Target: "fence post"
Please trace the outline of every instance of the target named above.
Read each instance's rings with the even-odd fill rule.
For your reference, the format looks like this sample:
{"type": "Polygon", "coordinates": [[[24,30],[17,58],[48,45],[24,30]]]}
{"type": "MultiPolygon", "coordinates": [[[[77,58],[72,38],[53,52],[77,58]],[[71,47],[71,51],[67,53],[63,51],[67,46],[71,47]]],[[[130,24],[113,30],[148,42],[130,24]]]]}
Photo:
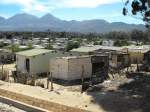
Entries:
{"type": "Polygon", "coordinates": [[[82,81],[81,84],[81,93],[83,93],[83,89],[84,77],[84,71],[85,73],[84,69],[84,65],[82,65],[82,69],[81,80],[82,81]]]}
{"type": "Polygon", "coordinates": [[[49,89],[49,72],[47,72],[47,89],[49,89]]]}
{"type": "Polygon", "coordinates": [[[51,91],[53,91],[53,80],[52,71],[50,74],[51,86],[51,91]]]}
{"type": "Polygon", "coordinates": [[[2,78],[4,74],[4,66],[2,62],[2,78]]]}

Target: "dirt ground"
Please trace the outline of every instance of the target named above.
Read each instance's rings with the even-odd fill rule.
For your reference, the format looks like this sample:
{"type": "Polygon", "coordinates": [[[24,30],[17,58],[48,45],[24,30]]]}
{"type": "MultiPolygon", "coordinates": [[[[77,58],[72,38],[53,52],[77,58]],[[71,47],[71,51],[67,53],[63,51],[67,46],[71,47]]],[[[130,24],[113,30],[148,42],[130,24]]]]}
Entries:
{"type": "Polygon", "coordinates": [[[81,85],[75,86],[64,86],[56,84],[54,84],[54,91],[51,91],[47,89],[39,87],[34,87],[32,86],[13,83],[9,83],[1,81],[0,82],[0,88],[3,89],[30,96],[46,100],[69,106],[83,109],[88,110],[92,112],[147,112],[149,111],[146,111],[150,109],[149,95],[150,85],[150,79],[149,75],[141,75],[141,73],[138,77],[138,74],[130,75],[129,76],[125,75],[119,76],[121,75],[116,74],[114,79],[111,79],[104,82],[91,88],[89,88],[87,92],[81,93],[80,90],[81,85]]]}
{"type": "MultiPolygon", "coordinates": [[[[81,87],[80,85],[72,86],[66,86],[55,84],[54,85],[54,91],[50,91],[50,89],[46,89],[44,88],[26,85],[14,83],[11,83],[0,81],[0,89],[4,89],[10,91],[18,93],[37,98],[57,103],[69,106],[83,109],[88,110],[92,112],[149,112],[150,108],[150,74],[140,73],[129,73],[127,74],[115,74],[113,78],[110,74],[110,78],[111,77],[109,80],[105,81],[102,83],[95,86],[89,88],[86,92],[82,93],[81,92],[81,87]]],[[[13,68],[16,66],[12,65],[9,65],[4,67],[8,68],[13,68]]],[[[42,81],[46,82],[46,78],[40,81],[42,81]]],[[[137,67],[133,67],[134,70],[137,67]]]]}

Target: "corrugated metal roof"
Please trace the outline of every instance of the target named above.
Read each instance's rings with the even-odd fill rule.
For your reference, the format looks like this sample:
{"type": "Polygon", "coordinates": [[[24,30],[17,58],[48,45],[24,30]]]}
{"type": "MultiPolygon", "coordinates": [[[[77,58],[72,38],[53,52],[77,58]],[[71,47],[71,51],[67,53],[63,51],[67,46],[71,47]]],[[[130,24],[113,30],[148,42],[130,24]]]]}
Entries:
{"type": "Polygon", "coordinates": [[[48,53],[52,52],[52,50],[42,49],[31,49],[33,50],[28,50],[15,53],[18,55],[26,56],[30,56],[28,57],[33,56],[34,56],[46,53],[48,53]]]}
{"type": "Polygon", "coordinates": [[[129,52],[137,52],[144,53],[149,51],[150,50],[150,46],[149,45],[137,46],[132,45],[130,46],[126,46],[125,45],[124,50],[127,50],[127,48],[129,52]]]}
{"type": "Polygon", "coordinates": [[[111,50],[118,51],[122,50],[122,47],[106,46],[94,45],[96,46],[84,46],[76,49],[70,50],[73,52],[81,52],[85,53],[92,52],[98,50],[111,50]]]}

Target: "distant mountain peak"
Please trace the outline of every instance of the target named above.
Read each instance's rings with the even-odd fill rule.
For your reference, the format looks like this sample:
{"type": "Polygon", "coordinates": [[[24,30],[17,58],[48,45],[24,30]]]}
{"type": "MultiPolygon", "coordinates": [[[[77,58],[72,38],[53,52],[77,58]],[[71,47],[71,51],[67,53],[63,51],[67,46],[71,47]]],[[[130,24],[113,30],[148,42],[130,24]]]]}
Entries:
{"type": "Polygon", "coordinates": [[[52,31],[58,31],[77,32],[86,33],[90,32],[95,33],[93,32],[99,33],[103,33],[113,31],[130,31],[134,29],[144,30],[145,29],[144,25],[131,24],[127,24],[122,22],[116,22],[110,23],[105,20],[101,19],[86,20],[80,21],[72,20],[70,21],[62,20],[56,17],[49,13],[46,14],[40,18],[39,18],[36,16],[30,14],[24,13],[19,13],[21,14],[17,14],[7,19],[0,17],[0,31],[46,31],[49,29],[52,31]]]}
{"type": "Polygon", "coordinates": [[[20,13],[18,14],[17,14],[9,18],[9,19],[16,18],[35,18],[33,19],[37,18],[37,17],[31,14],[25,13],[20,13]]]}
{"type": "Polygon", "coordinates": [[[39,19],[48,20],[60,20],[60,19],[56,17],[49,13],[46,14],[39,19]]]}
{"type": "Polygon", "coordinates": [[[54,17],[52,14],[48,13],[43,16],[44,17],[54,17]]]}

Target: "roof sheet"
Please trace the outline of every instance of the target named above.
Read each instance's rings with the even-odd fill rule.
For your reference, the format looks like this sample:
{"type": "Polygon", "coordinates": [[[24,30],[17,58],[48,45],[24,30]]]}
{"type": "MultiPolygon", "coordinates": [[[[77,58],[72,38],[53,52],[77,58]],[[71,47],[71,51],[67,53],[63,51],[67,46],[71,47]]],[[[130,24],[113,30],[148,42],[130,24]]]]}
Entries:
{"type": "Polygon", "coordinates": [[[22,51],[15,54],[17,54],[17,55],[30,56],[34,56],[39,55],[44,53],[48,53],[52,52],[52,50],[42,49],[33,49],[31,50],[22,51]]]}
{"type": "Polygon", "coordinates": [[[97,50],[101,50],[99,49],[104,50],[111,50],[118,51],[122,50],[122,47],[106,46],[97,45],[93,46],[84,46],[76,49],[70,50],[73,52],[83,52],[87,53],[88,52],[92,52],[97,50]]]}

